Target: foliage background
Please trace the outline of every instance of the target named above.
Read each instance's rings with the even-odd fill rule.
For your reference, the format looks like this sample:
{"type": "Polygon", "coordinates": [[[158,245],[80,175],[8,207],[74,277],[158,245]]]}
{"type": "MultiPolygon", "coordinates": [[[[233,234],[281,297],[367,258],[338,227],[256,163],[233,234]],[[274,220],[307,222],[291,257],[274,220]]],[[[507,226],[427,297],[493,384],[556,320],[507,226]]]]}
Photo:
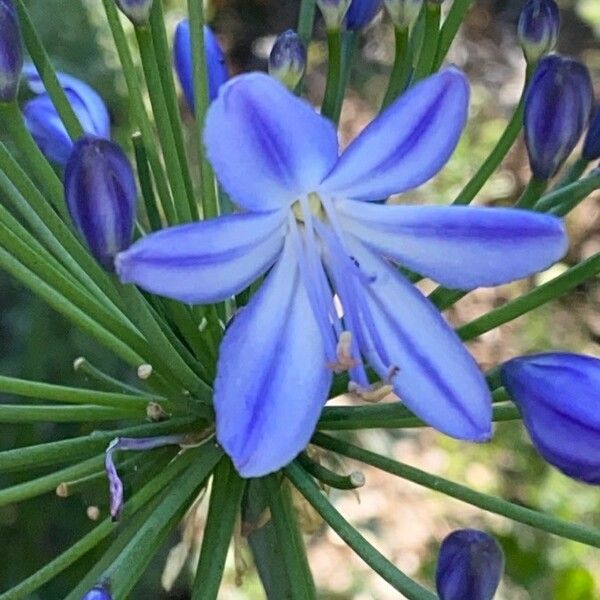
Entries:
{"type": "MultiPolygon", "coordinates": [[[[498,536],[508,555],[507,576],[498,598],[514,600],[600,600],[600,552],[480,513],[460,503],[366,469],[367,487],[360,492],[360,504],[352,493],[335,494],[340,509],[397,564],[412,575],[431,581],[437,546],[446,533],[459,526],[479,526],[498,536]]],[[[498,425],[493,442],[485,446],[461,445],[429,430],[407,433],[368,432],[360,436],[362,443],[406,462],[561,517],[600,527],[600,497],[598,490],[572,482],[544,464],[534,453],[519,423],[498,425]]],[[[521,91],[524,63],[513,32],[523,0],[477,0],[450,58],[468,72],[474,86],[470,125],[452,162],[436,181],[402,200],[413,202],[449,202],[494,145],[521,91]]],[[[71,369],[72,360],[81,354],[111,373],[131,378],[119,363],[5,275],[0,272],[0,373],[54,382],[83,384],[71,369]]],[[[109,105],[118,140],[127,145],[128,103],[111,42],[97,0],[29,0],[34,19],[57,67],[86,80],[99,90],[109,105]]],[[[9,587],[52,558],[91,527],[84,510],[92,503],[105,510],[106,492],[101,485],[85,496],[63,499],[50,495],[0,510],[0,538],[3,550],[0,562],[0,591],[9,587]]],[[[575,293],[484,336],[471,347],[484,368],[519,352],[559,348],[600,355],[600,288],[597,281],[586,284],[575,293]]],[[[234,72],[266,67],[264,58],[274,34],[294,25],[299,0],[218,0],[220,10],[215,26],[223,38],[234,72]]],[[[330,532],[320,529],[308,538],[311,563],[323,598],[367,600],[398,597],[391,588],[377,579],[330,532]]],[[[377,22],[364,36],[342,120],[343,137],[348,140],[370,120],[383,93],[394,46],[388,22],[377,22]]],[[[562,0],[563,28],[559,50],[586,61],[600,89],[600,2],[596,0],[562,0]]],[[[600,250],[600,218],[598,198],[588,199],[568,220],[574,244],[564,264],[553,268],[553,273],[600,250]]],[[[519,193],[530,174],[521,141],[480,195],[481,203],[502,203],[519,193]]],[[[23,426],[0,426],[0,450],[88,433],[92,427],[43,424],[23,426]]],[[[535,282],[525,281],[494,290],[481,290],[462,300],[448,316],[456,323],[464,322],[511,298],[535,282]]],[[[326,50],[321,33],[311,48],[310,93],[315,104],[321,98],[326,50]]],[[[175,534],[156,559],[132,598],[154,597],[168,550],[179,540],[175,534]]],[[[245,576],[243,592],[235,587],[233,570],[230,564],[222,597],[231,600],[262,598],[253,570],[245,576]]],[[[43,589],[38,599],[58,600],[88,567],[84,560],[60,579],[43,589]]],[[[183,0],[166,1],[170,30],[184,13],[183,0]]],[[[183,574],[167,598],[187,598],[187,577],[183,574]]],[[[0,487],[19,482],[17,477],[0,476],[0,487]]]]}

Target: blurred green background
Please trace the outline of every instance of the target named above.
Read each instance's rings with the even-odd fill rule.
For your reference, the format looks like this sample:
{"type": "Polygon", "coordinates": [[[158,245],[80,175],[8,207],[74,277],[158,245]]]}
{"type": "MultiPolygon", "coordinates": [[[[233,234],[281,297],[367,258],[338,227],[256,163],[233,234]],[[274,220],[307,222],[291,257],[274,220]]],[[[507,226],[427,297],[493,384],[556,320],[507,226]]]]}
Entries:
{"type": "MultiPolygon", "coordinates": [[[[600,552],[480,513],[456,502],[367,470],[367,487],[360,493],[360,505],[351,493],[334,495],[345,514],[402,568],[427,582],[433,575],[437,545],[450,528],[478,525],[496,534],[507,553],[507,576],[498,597],[513,600],[600,600],[600,552]]],[[[600,528],[600,495],[597,489],[574,483],[545,465],[532,449],[519,423],[499,425],[492,443],[485,446],[465,446],[429,431],[406,434],[370,432],[360,440],[370,447],[488,492],[566,518],[600,528]]],[[[515,25],[523,0],[477,0],[450,58],[467,71],[473,83],[472,119],[456,154],[441,177],[402,201],[448,202],[473,173],[496,141],[521,91],[524,65],[515,37],[515,25]]],[[[12,280],[0,272],[0,373],[59,383],[85,383],[72,370],[72,360],[82,355],[107,371],[130,380],[133,374],[12,280]]],[[[128,103],[112,43],[98,0],[29,0],[33,18],[58,68],[85,79],[99,90],[108,103],[118,139],[127,144],[128,103]]],[[[88,505],[106,506],[106,492],[102,485],[83,496],[64,499],[51,495],[0,510],[0,591],[6,590],[65,549],[93,526],[85,514],[88,505]]],[[[600,286],[592,281],[568,297],[485,336],[471,347],[484,368],[519,352],[560,348],[600,355],[600,286]]],[[[298,0],[220,0],[214,26],[221,36],[234,72],[265,68],[265,56],[274,35],[295,24],[298,0]]],[[[372,116],[384,91],[394,45],[388,21],[378,20],[362,38],[342,121],[343,138],[352,137],[372,116]]],[[[331,534],[321,528],[308,538],[310,557],[323,598],[377,600],[398,597],[387,585],[381,583],[331,534]]],[[[564,21],[559,50],[586,61],[600,87],[600,0],[565,0],[560,2],[564,21]]],[[[600,249],[600,222],[597,198],[588,199],[568,220],[574,243],[567,259],[553,273],[600,249]]],[[[528,176],[526,156],[520,142],[480,195],[482,202],[501,202],[518,194],[528,176]]],[[[43,424],[32,426],[0,426],[0,450],[91,432],[92,427],[43,424]]],[[[534,281],[473,293],[448,315],[455,323],[465,321],[517,295],[534,281]]],[[[318,104],[323,88],[326,51],[320,26],[310,54],[309,96],[318,104]]],[[[168,551],[180,539],[176,532],[157,557],[132,598],[155,598],[168,551]]],[[[241,589],[235,588],[233,568],[229,565],[223,599],[262,598],[256,577],[250,568],[241,589]]],[[[86,571],[88,562],[82,561],[62,577],[44,588],[36,598],[58,600],[86,571]]],[[[187,599],[188,579],[185,569],[170,592],[159,597],[187,599]]],[[[166,1],[170,32],[184,13],[184,1],[166,1]]],[[[0,476],[0,487],[18,483],[18,476],[0,476]]]]}

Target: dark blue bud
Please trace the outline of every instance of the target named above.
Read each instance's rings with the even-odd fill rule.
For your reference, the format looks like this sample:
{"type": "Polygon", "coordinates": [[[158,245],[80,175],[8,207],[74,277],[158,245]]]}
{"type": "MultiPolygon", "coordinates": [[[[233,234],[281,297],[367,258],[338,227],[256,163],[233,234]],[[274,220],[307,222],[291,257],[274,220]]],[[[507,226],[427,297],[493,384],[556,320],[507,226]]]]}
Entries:
{"type": "Polygon", "coordinates": [[[112,596],[106,586],[95,586],[83,596],[81,600],[112,600],[112,596]]]}
{"type": "Polygon", "coordinates": [[[18,19],[12,0],[0,0],[0,102],[10,102],[16,99],[18,88],[23,63],[22,43],[18,19]]]}
{"type": "MultiPolygon", "coordinates": [[[[27,127],[47,159],[64,167],[73,149],[73,143],[60,118],[49,95],[45,91],[43,84],[34,66],[26,63],[23,73],[31,90],[39,95],[25,104],[23,111],[27,127]]],[[[95,90],[85,83],[69,75],[59,73],[58,78],[73,109],[80,122],[85,133],[106,138],[110,138],[110,118],[107,108],[102,99],[95,90]]]]}
{"type": "Polygon", "coordinates": [[[399,29],[411,29],[417,20],[421,11],[423,4],[423,0],[384,0],[385,6],[395,27],[399,29]]]}
{"type": "MultiPolygon", "coordinates": [[[[188,106],[194,112],[194,87],[192,45],[189,21],[185,19],[180,22],[176,28],[173,51],[175,68],[188,106]]],[[[225,55],[216,36],[210,28],[205,25],[204,30],[204,39],[207,69],[208,73],[209,99],[214,100],[218,94],[220,86],[228,80],[229,76],[225,55]]]]}
{"type": "Polygon", "coordinates": [[[585,141],[582,154],[587,161],[592,161],[600,158],[600,107],[598,107],[590,125],[585,141]]]}
{"type": "Polygon", "coordinates": [[[121,10],[131,21],[134,25],[141,26],[148,24],[151,8],[152,10],[153,0],[116,0],[117,5],[121,10]]]}
{"type": "Polygon", "coordinates": [[[269,74],[277,79],[289,89],[294,89],[301,80],[306,68],[307,56],[306,49],[300,38],[296,32],[292,30],[288,30],[279,36],[276,40],[269,57],[269,74]]]}
{"type": "Polygon", "coordinates": [[[336,30],[340,28],[350,7],[351,0],[317,0],[317,4],[323,16],[327,30],[336,30]]]}
{"type": "Polygon", "coordinates": [[[548,353],[515,358],[502,366],[502,378],[504,386],[521,411],[524,423],[536,448],[545,460],[572,478],[596,485],[600,484],[600,359],[568,353],[548,353]]]}
{"type": "Polygon", "coordinates": [[[504,555],[502,549],[494,538],[482,531],[469,529],[455,531],[446,537],[441,546],[438,559],[436,578],[436,586],[440,600],[492,600],[500,582],[504,569],[504,555]]]}
{"type": "Polygon", "coordinates": [[[518,24],[518,36],[528,63],[534,63],[554,49],[558,40],[560,25],[560,12],[555,0],[528,0],[521,13],[518,24]]]}
{"type": "Polygon", "coordinates": [[[382,0],[352,0],[346,16],[346,26],[348,30],[356,31],[365,27],[372,21],[382,5],[382,0]]]}
{"type": "Polygon", "coordinates": [[[66,166],[64,181],[66,203],[75,226],[88,245],[90,251],[97,261],[106,269],[112,271],[115,255],[130,246],[136,217],[136,204],[137,192],[133,171],[128,159],[119,146],[108,140],[87,135],[77,141],[66,166]]]}
{"type": "Polygon", "coordinates": [[[546,180],[554,176],[574,149],[589,121],[593,103],[593,91],[589,70],[579,62],[556,55],[550,55],[541,60],[529,86],[525,103],[524,126],[526,144],[532,170],[537,179],[546,180]]]}

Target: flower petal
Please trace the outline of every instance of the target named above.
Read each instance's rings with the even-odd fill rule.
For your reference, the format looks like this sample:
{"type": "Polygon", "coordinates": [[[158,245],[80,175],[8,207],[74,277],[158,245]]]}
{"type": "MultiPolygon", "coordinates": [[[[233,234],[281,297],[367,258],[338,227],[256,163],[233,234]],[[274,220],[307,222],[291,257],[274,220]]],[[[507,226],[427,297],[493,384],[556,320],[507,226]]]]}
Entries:
{"type": "Polygon", "coordinates": [[[298,198],[316,190],[319,183],[332,168],[338,157],[337,135],[332,124],[317,114],[309,104],[295,96],[273,78],[260,73],[237,76],[221,87],[218,98],[212,103],[207,115],[204,140],[209,158],[220,182],[236,203],[251,211],[266,211],[288,206],[298,198]]]}
{"type": "Polygon", "coordinates": [[[150,292],[189,303],[208,303],[220,301],[242,290],[264,273],[275,261],[283,245],[286,214],[281,211],[261,214],[239,214],[170,228],[148,235],[117,256],[116,267],[121,281],[138,285],[150,292]]]}
{"type": "Polygon", "coordinates": [[[465,76],[458,69],[448,68],[416,85],[403,95],[373,121],[345,151],[335,167],[321,186],[323,191],[337,197],[365,200],[379,200],[418,186],[428,180],[440,170],[452,154],[459,139],[467,118],[469,95],[469,87],[465,76]]]}
{"type": "Polygon", "coordinates": [[[362,349],[370,363],[383,379],[390,377],[390,365],[397,370],[391,379],[395,391],[408,408],[432,426],[452,437],[475,441],[484,441],[490,438],[492,412],[490,392],[478,367],[457,336],[427,299],[423,297],[419,290],[401,276],[397,271],[373,254],[358,241],[348,236],[349,248],[363,272],[372,279],[362,285],[371,317],[371,326],[377,329],[378,336],[373,335],[363,318],[363,333],[367,347],[362,349]],[[391,364],[382,364],[374,337],[382,344],[391,364]]]}
{"type": "Polygon", "coordinates": [[[451,288],[468,289],[480,286],[494,286],[525,277],[548,267],[564,255],[568,246],[568,240],[562,219],[529,211],[503,208],[432,206],[399,206],[368,204],[351,201],[336,202],[344,227],[371,248],[413,270],[451,288]]]}
{"type": "Polygon", "coordinates": [[[305,291],[300,279],[296,256],[288,243],[281,258],[261,288],[248,305],[232,322],[221,345],[217,377],[215,383],[215,399],[217,439],[232,459],[239,473],[245,477],[263,476],[286,465],[307,445],[314,430],[331,383],[332,373],[325,367],[326,361],[323,342],[305,291]]]}

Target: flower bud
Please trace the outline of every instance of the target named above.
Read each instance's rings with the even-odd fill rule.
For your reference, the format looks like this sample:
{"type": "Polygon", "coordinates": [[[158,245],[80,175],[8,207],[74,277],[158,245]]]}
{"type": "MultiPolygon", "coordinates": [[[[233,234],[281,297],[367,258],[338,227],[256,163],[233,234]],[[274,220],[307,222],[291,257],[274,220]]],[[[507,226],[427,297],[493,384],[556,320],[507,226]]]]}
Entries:
{"type": "Polygon", "coordinates": [[[346,15],[350,6],[351,0],[317,0],[317,4],[319,7],[324,19],[327,30],[335,30],[340,29],[346,15]]]}
{"type": "Polygon", "coordinates": [[[399,29],[411,29],[417,21],[423,5],[423,0],[384,0],[385,6],[395,27],[399,29]]]}
{"type": "Polygon", "coordinates": [[[600,158],[600,106],[596,111],[596,112],[593,118],[586,136],[582,154],[585,160],[592,161],[600,158]]]}
{"type": "Polygon", "coordinates": [[[528,63],[534,63],[554,49],[558,40],[560,25],[560,13],[555,0],[528,0],[521,13],[518,24],[518,37],[528,63]]]}
{"type": "Polygon", "coordinates": [[[526,144],[533,173],[538,180],[547,180],[554,176],[575,147],[589,121],[593,102],[593,91],[590,75],[586,67],[579,62],[556,55],[550,55],[541,60],[529,86],[525,103],[524,126],[526,144]]]}
{"type": "Polygon", "coordinates": [[[494,538],[484,532],[471,529],[456,530],[445,538],[441,546],[438,559],[436,578],[436,586],[440,600],[492,600],[500,582],[504,569],[504,555],[502,549],[494,538]]]}
{"type": "Polygon", "coordinates": [[[306,49],[296,32],[292,30],[288,30],[278,37],[271,51],[269,58],[269,74],[277,79],[291,90],[295,88],[302,78],[306,69],[307,55],[306,49]]]}
{"type": "Polygon", "coordinates": [[[112,597],[106,585],[100,585],[94,587],[83,596],[82,600],[112,600],[112,597]]]}
{"type": "Polygon", "coordinates": [[[510,396],[520,409],[526,427],[534,445],[545,460],[572,478],[596,485],[600,484],[600,359],[587,356],[565,353],[548,353],[514,358],[502,366],[502,381],[510,396]]]}
{"type": "Polygon", "coordinates": [[[143,26],[148,24],[151,8],[152,10],[153,0],[116,0],[117,5],[120,9],[131,21],[135,26],[143,26]]]}
{"type": "MultiPolygon", "coordinates": [[[[189,20],[183,19],[176,28],[173,51],[175,68],[188,106],[194,112],[194,82],[191,34],[189,20]]],[[[205,25],[204,30],[204,39],[206,60],[208,75],[209,97],[210,101],[214,100],[218,94],[220,86],[228,80],[229,76],[225,55],[216,36],[210,28],[205,25]]]]}
{"type": "Polygon", "coordinates": [[[372,21],[382,5],[382,0],[352,0],[346,15],[346,26],[348,30],[355,31],[359,30],[367,26],[372,21]]]}
{"type": "Polygon", "coordinates": [[[0,102],[9,102],[14,101],[17,95],[20,76],[23,63],[22,43],[18,19],[12,0],[0,0],[0,102]]]}
{"type": "MultiPolygon", "coordinates": [[[[24,104],[23,111],[26,125],[40,149],[49,160],[64,167],[73,149],[73,143],[50,97],[47,93],[34,65],[27,63],[22,71],[30,88],[38,96],[24,104]]],[[[95,90],[85,83],[69,75],[59,73],[58,78],[73,109],[85,133],[105,138],[110,138],[110,119],[108,110],[102,99],[95,90]]]]}
{"type": "Polygon", "coordinates": [[[127,248],[131,242],[136,216],[137,189],[132,168],[126,156],[119,146],[111,141],[87,135],[77,141],[67,163],[64,177],[65,197],[70,214],[75,226],[88,245],[90,251],[97,261],[106,269],[110,271],[114,270],[113,262],[117,253],[127,248]]]}

